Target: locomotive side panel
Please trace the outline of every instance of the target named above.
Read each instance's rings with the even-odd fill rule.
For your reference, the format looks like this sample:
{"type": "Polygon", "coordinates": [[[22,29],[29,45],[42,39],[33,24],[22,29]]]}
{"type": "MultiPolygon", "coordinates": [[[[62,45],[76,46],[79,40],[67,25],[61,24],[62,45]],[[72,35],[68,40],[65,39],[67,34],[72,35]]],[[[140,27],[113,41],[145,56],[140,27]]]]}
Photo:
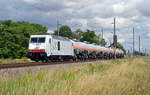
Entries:
{"type": "Polygon", "coordinates": [[[61,55],[66,56],[64,55],[68,56],[66,55],[70,56],[73,56],[74,55],[73,51],[73,47],[71,42],[70,41],[55,39],[56,38],[52,38],[51,52],[51,56],[56,55],[61,55]]]}

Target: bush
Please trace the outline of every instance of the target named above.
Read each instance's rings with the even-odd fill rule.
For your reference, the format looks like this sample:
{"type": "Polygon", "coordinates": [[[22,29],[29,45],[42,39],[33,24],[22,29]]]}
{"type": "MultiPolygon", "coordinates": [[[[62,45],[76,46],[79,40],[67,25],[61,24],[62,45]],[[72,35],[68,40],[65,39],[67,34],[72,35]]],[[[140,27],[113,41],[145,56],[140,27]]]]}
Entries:
{"type": "Polygon", "coordinates": [[[0,58],[8,58],[10,57],[15,58],[19,58],[27,56],[28,44],[30,36],[30,35],[34,34],[38,34],[45,33],[47,32],[47,28],[39,24],[31,24],[28,22],[23,22],[25,21],[19,22],[14,22],[10,20],[6,20],[4,21],[0,21],[0,58]]]}

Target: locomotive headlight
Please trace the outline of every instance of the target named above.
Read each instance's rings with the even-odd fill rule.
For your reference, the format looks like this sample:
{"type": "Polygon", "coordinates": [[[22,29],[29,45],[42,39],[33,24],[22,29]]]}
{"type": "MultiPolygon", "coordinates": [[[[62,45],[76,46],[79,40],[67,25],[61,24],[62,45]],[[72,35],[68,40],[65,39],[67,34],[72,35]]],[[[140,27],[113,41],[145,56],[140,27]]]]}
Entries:
{"type": "Polygon", "coordinates": [[[38,53],[45,52],[45,49],[36,49],[32,50],[28,50],[29,53],[38,53]]]}
{"type": "Polygon", "coordinates": [[[42,49],[41,52],[45,52],[45,49],[42,49]]]}

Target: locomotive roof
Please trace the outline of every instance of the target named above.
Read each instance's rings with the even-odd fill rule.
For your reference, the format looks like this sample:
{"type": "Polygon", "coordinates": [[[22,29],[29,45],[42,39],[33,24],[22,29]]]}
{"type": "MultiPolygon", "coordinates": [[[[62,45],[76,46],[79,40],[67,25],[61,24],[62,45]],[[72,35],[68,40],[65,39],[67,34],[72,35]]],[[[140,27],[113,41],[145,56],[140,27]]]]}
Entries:
{"type": "Polygon", "coordinates": [[[51,35],[52,37],[59,40],[63,40],[70,41],[70,39],[68,39],[68,38],[55,35],[51,35]]]}
{"type": "Polygon", "coordinates": [[[69,39],[68,38],[55,35],[47,33],[43,34],[34,34],[37,35],[48,35],[52,36],[52,38],[60,40],[69,41],[71,40],[69,39]]]}

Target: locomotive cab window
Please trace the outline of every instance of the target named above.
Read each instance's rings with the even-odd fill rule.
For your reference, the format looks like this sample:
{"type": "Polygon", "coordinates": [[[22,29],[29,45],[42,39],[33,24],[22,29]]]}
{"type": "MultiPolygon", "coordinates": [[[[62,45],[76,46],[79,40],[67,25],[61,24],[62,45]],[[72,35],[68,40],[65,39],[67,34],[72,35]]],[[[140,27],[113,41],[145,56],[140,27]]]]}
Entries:
{"type": "Polygon", "coordinates": [[[58,51],[60,51],[60,41],[58,41],[58,51]]]}
{"type": "Polygon", "coordinates": [[[37,43],[38,39],[39,38],[33,37],[32,37],[30,41],[32,43],[37,43]]]}
{"type": "Polygon", "coordinates": [[[38,39],[38,43],[45,43],[45,39],[46,38],[42,37],[38,39]]]}
{"type": "Polygon", "coordinates": [[[32,43],[45,43],[45,37],[32,37],[30,41],[32,43]]]}

